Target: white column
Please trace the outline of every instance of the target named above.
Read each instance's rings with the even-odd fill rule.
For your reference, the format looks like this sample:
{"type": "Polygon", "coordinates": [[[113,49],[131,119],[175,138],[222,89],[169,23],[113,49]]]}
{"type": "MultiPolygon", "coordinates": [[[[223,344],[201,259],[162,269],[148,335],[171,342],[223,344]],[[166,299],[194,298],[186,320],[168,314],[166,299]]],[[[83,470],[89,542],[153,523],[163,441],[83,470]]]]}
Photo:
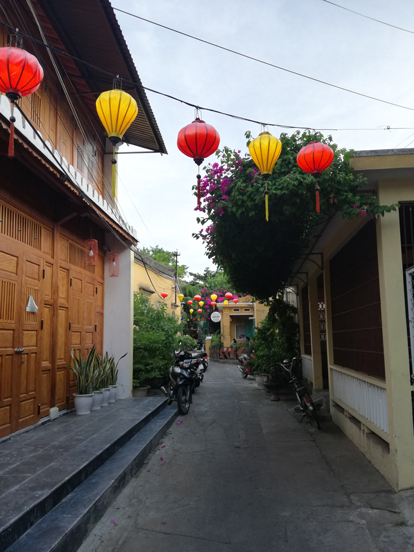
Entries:
{"type": "Polygon", "coordinates": [[[108,268],[108,257],[105,258],[105,291],[104,314],[104,344],[103,351],[113,355],[116,363],[123,354],[128,353],[126,357],[119,362],[117,398],[126,398],[131,397],[132,383],[133,329],[133,265],[134,259],[132,251],[124,246],[112,234],[106,233],[107,244],[111,244],[111,253],[119,254],[119,277],[109,277],[108,268]]]}

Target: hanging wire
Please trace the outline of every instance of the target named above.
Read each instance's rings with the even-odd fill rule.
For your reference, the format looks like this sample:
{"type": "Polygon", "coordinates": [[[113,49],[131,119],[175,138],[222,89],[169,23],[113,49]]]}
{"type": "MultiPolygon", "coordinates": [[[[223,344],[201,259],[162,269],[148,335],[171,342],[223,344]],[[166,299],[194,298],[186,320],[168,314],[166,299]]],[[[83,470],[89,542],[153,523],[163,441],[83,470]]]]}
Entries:
{"type": "MultiPolygon", "coordinates": [[[[191,107],[239,120],[250,122],[254,124],[265,124],[269,126],[287,129],[295,129],[306,130],[310,128],[309,126],[289,125],[278,123],[273,123],[260,121],[253,119],[206,107],[200,107],[193,103],[142,85],[142,84],[123,77],[122,81],[142,90],[156,94],[170,99],[191,107]]],[[[51,50],[56,52],[61,55],[68,57],[88,67],[114,78],[113,74],[105,70],[57,48],[53,47],[38,40],[26,34],[18,32],[20,35],[51,50]]],[[[334,85],[289,70],[283,69],[289,72],[321,83],[376,101],[404,109],[414,111],[414,107],[410,107],[384,100],[348,89],[334,85]]],[[[377,128],[318,128],[319,131],[367,131],[390,130],[412,130],[414,127],[394,127],[388,126],[383,129],[377,128]]],[[[0,24],[10,29],[15,30],[15,28],[0,20],[0,24]]]]}

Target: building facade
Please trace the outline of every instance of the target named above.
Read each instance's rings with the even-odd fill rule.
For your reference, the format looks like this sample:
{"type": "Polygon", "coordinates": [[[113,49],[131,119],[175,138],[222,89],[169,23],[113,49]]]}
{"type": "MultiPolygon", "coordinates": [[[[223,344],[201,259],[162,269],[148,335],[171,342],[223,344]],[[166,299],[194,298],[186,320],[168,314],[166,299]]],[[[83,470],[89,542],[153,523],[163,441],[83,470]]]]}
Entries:
{"type": "Polygon", "coordinates": [[[338,213],[319,234],[310,247],[306,259],[297,262],[291,282],[297,285],[300,312],[302,363],[304,376],[313,387],[314,393],[321,392],[327,396],[333,420],[397,490],[414,487],[413,376],[412,350],[414,345],[413,286],[414,261],[414,149],[357,152],[351,162],[355,170],[367,177],[370,191],[375,190],[380,205],[400,204],[397,211],[376,217],[360,215],[352,220],[344,220],[338,213]]]}
{"type": "Polygon", "coordinates": [[[178,296],[181,292],[181,290],[173,268],[166,266],[139,252],[136,252],[134,258],[133,287],[135,293],[142,293],[148,297],[152,305],[156,307],[161,304],[166,305],[166,312],[170,314],[174,314],[179,322],[181,321],[181,304],[178,296]],[[162,291],[169,294],[164,300],[161,295],[162,291]]]}
{"type": "MultiPolygon", "coordinates": [[[[2,6],[9,24],[23,33],[23,47],[38,58],[44,70],[45,76],[40,88],[33,94],[19,101],[23,116],[15,109],[15,157],[7,157],[10,128],[10,102],[5,96],[0,96],[0,438],[35,423],[52,412],[72,408],[76,382],[68,369],[72,353],[85,356],[94,344],[100,354],[107,351],[116,358],[128,351],[128,355],[119,365],[119,397],[130,397],[132,376],[132,330],[133,248],[137,242],[136,232],[120,215],[111,185],[111,148],[95,111],[95,100],[101,92],[112,88],[112,83],[69,56],[74,56],[139,83],[139,78],[109,2],[62,0],[58,2],[6,0],[2,6]],[[120,276],[112,277],[109,269],[116,253],[120,276]],[[95,239],[98,245],[92,262],[87,242],[95,239]],[[58,54],[45,47],[47,43],[68,55],[58,54]]],[[[161,137],[144,92],[137,86],[130,92],[137,100],[141,114],[124,137],[126,142],[153,151],[166,152],[161,137]]],[[[9,28],[0,25],[0,46],[6,47],[16,40],[9,28]]]]}

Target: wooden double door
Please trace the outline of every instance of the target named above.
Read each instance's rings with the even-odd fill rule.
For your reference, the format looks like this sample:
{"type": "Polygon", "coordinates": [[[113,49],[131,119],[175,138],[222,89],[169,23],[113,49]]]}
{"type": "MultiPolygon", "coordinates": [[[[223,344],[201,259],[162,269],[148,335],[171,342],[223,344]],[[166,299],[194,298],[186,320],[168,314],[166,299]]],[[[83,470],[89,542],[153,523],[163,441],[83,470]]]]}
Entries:
{"type": "Polygon", "coordinates": [[[35,423],[42,417],[48,415],[50,407],[69,408],[73,407],[73,395],[76,391],[76,383],[72,373],[67,369],[71,356],[71,350],[84,356],[94,344],[102,355],[103,335],[103,281],[85,270],[77,269],[46,256],[30,247],[0,235],[0,438],[35,423]]]}

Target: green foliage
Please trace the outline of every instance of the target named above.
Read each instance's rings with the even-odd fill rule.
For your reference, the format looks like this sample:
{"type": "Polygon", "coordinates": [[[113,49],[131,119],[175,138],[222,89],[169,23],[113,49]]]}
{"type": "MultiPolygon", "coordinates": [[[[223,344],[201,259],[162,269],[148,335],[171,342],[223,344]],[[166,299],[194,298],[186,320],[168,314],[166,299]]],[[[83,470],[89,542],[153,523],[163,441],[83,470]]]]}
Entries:
{"type": "Polygon", "coordinates": [[[182,336],[178,336],[176,339],[176,349],[180,348],[184,350],[192,350],[196,348],[197,346],[197,341],[190,336],[188,335],[184,335],[182,336]]]}
{"type": "Polygon", "coordinates": [[[174,352],[177,342],[176,338],[177,334],[181,329],[181,325],[177,321],[175,316],[171,315],[166,312],[166,306],[163,304],[156,308],[152,306],[147,297],[141,293],[134,296],[134,321],[133,344],[133,373],[134,385],[138,384],[147,379],[160,376],[164,376],[168,374],[168,370],[174,360],[174,352]]]}
{"type": "Polygon", "coordinates": [[[212,335],[211,344],[212,349],[213,347],[223,347],[222,336],[220,332],[221,331],[218,331],[212,335]]]}
{"type": "Polygon", "coordinates": [[[296,308],[286,303],[281,298],[275,298],[267,316],[260,325],[256,332],[254,339],[254,366],[253,370],[256,372],[269,372],[272,365],[282,361],[287,358],[291,358],[298,355],[298,343],[299,327],[295,320],[296,308]]]}
{"type": "MultiPolygon", "coordinates": [[[[383,206],[377,205],[377,198],[361,191],[367,183],[366,179],[354,173],[349,163],[353,153],[337,146],[330,136],[324,138],[320,133],[298,132],[291,135],[281,134],[282,152],[267,183],[269,202],[269,221],[265,221],[265,181],[249,155],[242,158],[239,153],[226,147],[216,152],[219,161],[206,167],[206,176],[200,181],[204,202],[198,222],[209,225],[193,236],[204,241],[208,255],[218,267],[225,270],[226,275],[237,289],[263,300],[274,297],[288,279],[294,262],[305,249],[316,226],[329,219],[338,211],[345,218],[385,213],[396,209],[395,205],[383,206]],[[321,213],[317,215],[315,205],[315,178],[298,168],[296,157],[301,148],[315,139],[329,145],[335,153],[333,163],[318,179],[320,193],[321,213]]],[[[251,142],[251,133],[246,132],[247,142],[251,142]]]]}
{"type": "MultiPolygon", "coordinates": [[[[145,247],[141,248],[141,252],[145,255],[164,265],[175,269],[176,258],[174,252],[167,251],[157,245],[158,246],[147,248],[145,247]]],[[[177,274],[179,278],[184,278],[188,270],[188,266],[178,264],[177,269],[177,274]]]]}

